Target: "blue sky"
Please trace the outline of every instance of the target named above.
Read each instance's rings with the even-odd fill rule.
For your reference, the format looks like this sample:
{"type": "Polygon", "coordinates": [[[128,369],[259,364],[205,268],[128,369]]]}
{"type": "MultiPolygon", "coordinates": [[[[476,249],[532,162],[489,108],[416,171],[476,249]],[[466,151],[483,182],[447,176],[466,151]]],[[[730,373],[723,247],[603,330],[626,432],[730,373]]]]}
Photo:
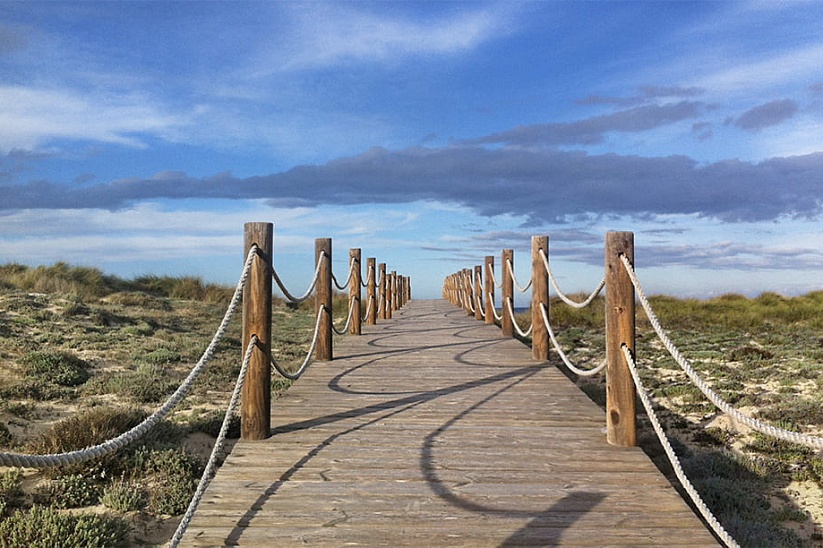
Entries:
{"type": "Polygon", "coordinates": [[[705,297],[726,292],[795,294],[822,288],[823,244],[820,222],[823,200],[823,2],[307,2],[3,2],[0,12],[0,261],[47,265],[60,259],[128,277],[147,273],[201,276],[210,281],[234,284],[241,264],[243,222],[275,222],[275,265],[289,285],[301,290],[313,270],[313,238],[333,237],[335,270],[345,275],[348,248],[357,247],[412,279],[416,297],[438,297],[443,276],[514,247],[517,277],[527,278],[530,235],[549,234],[553,267],[564,291],[589,291],[603,275],[603,238],[607,230],[634,230],[638,273],[648,292],[705,297]]]}

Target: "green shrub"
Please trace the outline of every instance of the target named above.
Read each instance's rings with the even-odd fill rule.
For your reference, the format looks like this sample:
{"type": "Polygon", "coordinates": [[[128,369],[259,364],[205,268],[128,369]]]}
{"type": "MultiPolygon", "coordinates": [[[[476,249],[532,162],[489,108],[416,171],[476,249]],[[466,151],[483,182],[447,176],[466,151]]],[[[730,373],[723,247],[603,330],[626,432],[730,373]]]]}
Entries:
{"type": "Polygon", "coordinates": [[[40,351],[28,354],[21,361],[23,368],[24,375],[33,381],[43,381],[66,387],[77,386],[87,381],[90,376],[88,363],[76,356],[65,352],[40,351]]]}
{"type": "MultiPolygon", "coordinates": [[[[200,432],[204,433],[216,438],[220,431],[225,414],[224,410],[214,410],[199,416],[191,420],[189,424],[191,431],[200,432]]],[[[230,419],[229,428],[227,434],[227,438],[239,438],[241,433],[240,417],[235,415],[230,419]]]]}
{"type": "MultiPolygon", "coordinates": [[[[37,454],[59,453],[81,449],[104,442],[126,431],[140,423],[146,416],[145,412],[139,410],[98,407],[86,411],[58,422],[31,443],[30,450],[37,454]]],[[[81,474],[87,477],[102,475],[113,476],[121,472],[121,465],[118,464],[117,455],[110,455],[94,461],[73,465],[68,465],[49,472],[54,475],[81,474]]]]}
{"type": "Polygon", "coordinates": [[[146,506],[147,500],[147,494],[144,488],[140,484],[127,481],[121,477],[121,479],[116,480],[104,488],[100,501],[106,507],[122,512],[128,512],[142,509],[146,506]]]}
{"type": "Polygon", "coordinates": [[[34,494],[35,503],[45,504],[57,508],[78,508],[97,504],[99,497],[99,490],[91,481],[79,474],[72,474],[48,481],[38,486],[34,494]]]}
{"type": "Polygon", "coordinates": [[[0,446],[7,446],[11,444],[13,440],[13,436],[5,423],[0,422],[0,446]]]}
{"type": "Polygon", "coordinates": [[[2,518],[7,508],[18,504],[18,499],[23,493],[21,486],[22,474],[21,470],[17,468],[12,468],[0,474],[0,518],[2,518]]]}
{"type": "Polygon", "coordinates": [[[129,524],[119,518],[104,515],[86,514],[63,514],[54,509],[35,506],[31,510],[17,512],[0,523],[0,548],[15,548],[24,546],[32,548],[53,548],[58,546],[92,548],[102,548],[122,545],[130,530],[129,524]]]}
{"type": "Polygon", "coordinates": [[[143,473],[148,476],[149,494],[149,509],[156,513],[172,515],[178,515],[184,513],[196,489],[198,481],[203,471],[203,463],[195,456],[182,447],[170,449],[145,451],[142,455],[136,455],[142,462],[143,473]]]}

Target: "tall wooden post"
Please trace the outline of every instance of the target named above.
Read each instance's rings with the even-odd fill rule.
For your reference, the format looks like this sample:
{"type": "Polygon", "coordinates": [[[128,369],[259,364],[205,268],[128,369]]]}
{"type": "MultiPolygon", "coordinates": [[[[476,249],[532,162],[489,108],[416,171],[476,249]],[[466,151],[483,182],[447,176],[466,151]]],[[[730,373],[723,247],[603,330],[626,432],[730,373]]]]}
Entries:
{"type": "Polygon", "coordinates": [[[474,293],[475,319],[482,321],[484,309],[483,310],[482,289],[482,266],[477,264],[474,268],[474,293]]]}
{"type": "Polygon", "coordinates": [[[393,289],[393,275],[390,271],[386,273],[386,290],[385,294],[386,298],[386,318],[391,319],[393,315],[394,306],[393,302],[394,300],[393,289]]]}
{"type": "Polygon", "coordinates": [[[242,336],[244,356],[253,335],[257,336],[258,342],[252,354],[242,391],[241,418],[241,438],[248,440],[258,440],[270,437],[271,405],[271,358],[272,286],[273,223],[245,223],[244,228],[244,260],[247,256],[253,244],[257,244],[258,250],[244,288],[242,314],[243,319],[242,336]]]}
{"type": "Polygon", "coordinates": [[[485,311],[485,324],[495,324],[495,318],[494,299],[495,285],[493,276],[494,266],[494,256],[485,256],[484,262],[485,266],[485,297],[484,301],[485,311]]]}
{"type": "Polygon", "coordinates": [[[392,270],[391,280],[392,284],[392,310],[400,310],[400,299],[397,294],[397,270],[392,270]]]}
{"type": "Polygon", "coordinates": [[[532,282],[531,313],[533,325],[532,344],[532,358],[539,361],[548,361],[549,353],[549,336],[540,307],[545,307],[547,315],[549,304],[549,277],[542,258],[541,251],[548,257],[549,236],[532,236],[532,282]]]}
{"type": "Polygon", "coordinates": [[[502,312],[501,329],[503,336],[510,337],[514,337],[514,328],[511,316],[510,316],[507,302],[511,301],[511,305],[513,310],[513,298],[514,292],[513,279],[508,264],[511,263],[513,271],[513,249],[502,249],[501,263],[502,277],[501,300],[502,312]]]}
{"type": "Polygon", "coordinates": [[[333,296],[332,287],[332,240],[328,238],[319,238],[315,240],[316,262],[325,261],[319,270],[319,277],[316,289],[316,301],[315,314],[319,314],[321,309],[325,309],[325,313],[320,321],[320,326],[315,354],[315,359],[319,361],[329,361],[333,359],[333,333],[332,328],[333,317],[332,300],[333,296]]]}
{"type": "Polygon", "coordinates": [[[352,248],[349,252],[352,274],[349,289],[349,299],[352,310],[352,317],[350,325],[350,334],[357,335],[361,334],[362,327],[361,292],[362,283],[361,262],[361,249],[356,248],[352,248]]]}
{"type": "Polygon", "coordinates": [[[391,312],[388,305],[388,284],[386,268],[386,263],[379,263],[379,289],[380,319],[387,319],[391,317],[391,312]]]}
{"type": "Polygon", "coordinates": [[[367,308],[369,312],[367,319],[367,325],[375,325],[377,322],[377,315],[379,306],[379,302],[376,287],[377,274],[376,269],[376,259],[372,257],[367,258],[367,308]],[[369,302],[371,305],[369,308],[369,302]]]}
{"type": "Polygon", "coordinates": [[[610,232],[606,234],[605,257],[606,302],[605,306],[606,326],[606,389],[607,441],[613,445],[624,446],[636,446],[636,411],[635,407],[636,389],[621,348],[624,343],[634,356],[635,350],[635,298],[633,285],[620,256],[625,255],[634,265],[634,241],[632,232],[610,232]]]}

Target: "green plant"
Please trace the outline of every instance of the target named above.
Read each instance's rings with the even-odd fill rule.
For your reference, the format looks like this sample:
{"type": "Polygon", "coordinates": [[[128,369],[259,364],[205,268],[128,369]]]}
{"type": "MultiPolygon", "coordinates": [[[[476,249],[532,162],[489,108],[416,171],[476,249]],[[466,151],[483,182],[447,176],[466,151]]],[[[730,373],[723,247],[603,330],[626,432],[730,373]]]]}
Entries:
{"type": "Polygon", "coordinates": [[[138,483],[127,481],[121,477],[104,488],[100,501],[105,506],[116,511],[125,512],[139,510],[145,507],[147,502],[147,494],[144,488],[138,483]]]}
{"type": "Polygon", "coordinates": [[[0,548],[14,548],[24,546],[34,548],[53,548],[57,546],[92,548],[120,546],[125,540],[130,530],[129,525],[120,518],[103,515],[89,514],[63,514],[53,509],[35,505],[30,511],[18,511],[8,518],[0,522],[0,548]]]}
{"type": "Polygon", "coordinates": [[[34,494],[35,502],[50,505],[56,508],[77,508],[97,504],[99,497],[99,490],[93,483],[83,476],[78,474],[73,474],[50,480],[38,486],[34,494]]]}
{"type": "Polygon", "coordinates": [[[142,456],[142,471],[149,476],[149,502],[148,506],[151,511],[162,514],[177,515],[185,511],[193,495],[203,468],[203,463],[184,448],[149,451],[142,456]]]}
{"type": "Polygon", "coordinates": [[[6,509],[16,503],[18,498],[24,493],[21,488],[22,472],[19,468],[12,468],[0,474],[0,517],[1,519],[6,509]]]}
{"type": "Polygon", "coordinates": [[[23,371],[25,376],[34,381],[41,381],[67,387],[76,386],[85,382],[90,378],[89,364],[80,358],[66,352],[39,351],[28,354],[22,359],[23,371]]]}
{"type": "Polygon", "coordinates": [[[13,435],[10,431],[5,423],[0,422],[0,446],[7,446],[11,444],[13,440],[13,435]]]}

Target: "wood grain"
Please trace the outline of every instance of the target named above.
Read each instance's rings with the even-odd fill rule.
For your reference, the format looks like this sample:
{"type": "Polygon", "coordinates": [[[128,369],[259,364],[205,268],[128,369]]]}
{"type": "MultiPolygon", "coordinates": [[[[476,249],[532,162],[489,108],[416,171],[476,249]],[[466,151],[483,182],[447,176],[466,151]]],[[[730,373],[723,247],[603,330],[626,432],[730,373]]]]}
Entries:
{"type": "Polygon", "coordinates": [[[640,448],[611,446],[605,441],[605,414],[553,366],[533,361],[528,348],[444,301],[414,301],[396,313],[393,319],[363,328],[362,336],[338,339],[333,362],[318,362],[272,406],[272,437],[259,441],[239,441],[211,484],[181,546],[420,546],[712,546],[718,543],[640,448]]]}

